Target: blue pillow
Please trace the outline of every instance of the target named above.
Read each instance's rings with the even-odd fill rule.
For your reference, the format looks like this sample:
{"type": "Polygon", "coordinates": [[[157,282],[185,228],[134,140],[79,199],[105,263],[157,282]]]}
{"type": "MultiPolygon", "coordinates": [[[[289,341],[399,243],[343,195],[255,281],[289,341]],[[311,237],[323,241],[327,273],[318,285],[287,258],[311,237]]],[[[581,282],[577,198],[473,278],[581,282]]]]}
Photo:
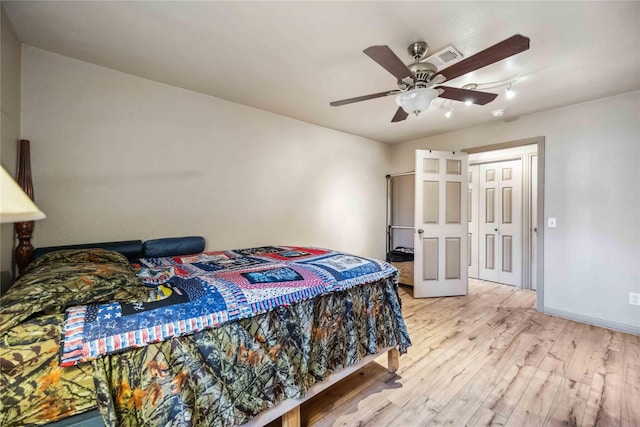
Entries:
{"type": "Polygon", "coordinates": [[[142,257],[147,258],[154,258],[176,256],[193,254],[203,252],[205,247],[205,239],[200,236],[193,236],[189,237],[167,238],[149,240],[144,242],[142,246],[142,257]]]}

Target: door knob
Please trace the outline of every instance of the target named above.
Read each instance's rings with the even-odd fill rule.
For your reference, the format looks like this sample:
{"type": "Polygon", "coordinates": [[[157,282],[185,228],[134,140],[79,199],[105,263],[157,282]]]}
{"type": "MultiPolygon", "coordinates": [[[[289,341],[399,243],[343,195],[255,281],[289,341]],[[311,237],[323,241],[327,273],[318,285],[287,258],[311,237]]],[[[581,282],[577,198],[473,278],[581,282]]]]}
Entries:
{"type": "Polygon", "coordinates": [[[424,230],[423,229],[419,229],[416,231],[420,234],[423,234],[424,232],[424,230]]]}

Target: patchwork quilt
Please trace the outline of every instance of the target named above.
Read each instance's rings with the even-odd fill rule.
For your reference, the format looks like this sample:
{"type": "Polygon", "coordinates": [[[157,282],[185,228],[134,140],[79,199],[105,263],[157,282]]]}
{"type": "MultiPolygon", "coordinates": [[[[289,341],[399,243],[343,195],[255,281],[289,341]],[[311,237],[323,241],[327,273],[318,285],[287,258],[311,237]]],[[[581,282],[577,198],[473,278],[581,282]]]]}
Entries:
{"type": "Polygon", "coordinates": [[[153,288],[146,299],[132,302],[113,302],[70,307],[66,310],[63,342],[61,346],[61,366],[69,366],[130,348],[142,347],[148,344],[216,327],[229,322],[258,315],[279,307],[292,305],[321,295],[344,290],[360,285],[394,277],[398,271],[389,263],[323,249],[285,246],[262,247],[220,252],[207,252],[191,256],[139,259],[138,275],[146,285],[153,288]]]}

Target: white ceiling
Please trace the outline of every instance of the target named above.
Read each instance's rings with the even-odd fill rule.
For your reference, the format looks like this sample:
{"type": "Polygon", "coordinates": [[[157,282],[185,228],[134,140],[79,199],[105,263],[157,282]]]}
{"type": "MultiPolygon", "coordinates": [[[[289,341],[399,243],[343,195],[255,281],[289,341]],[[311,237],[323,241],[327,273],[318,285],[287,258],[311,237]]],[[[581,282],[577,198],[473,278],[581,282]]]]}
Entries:
{"type": "Polygon", "coordinates": [[[380,141],[393,143],[437,134],[493,120],[514,120],[520,115],[640,89],[640,2],[208,2],[2,2],[22,43],[78,59],[297,119],[380,141]],[[494,90],[501,96],[485,106],[468,106],[455,102],[453,115],[449,120],[443,116],[448,103],[438,98],[429,111],[400,123],[389,123],[397,107],[392,96],[339,107],[329,107],[331,101],[395,89],[395,78],[361,52],[368,46],[386,44],[402,59],[411,62],[405,50],[412,41],[425,40],[434,52],[451,43],[467,57],[514,34],[523,34],[531,39],[530,50],[446,83],[453,87],[516,78],[516,98],[506,101],[503,90],[494,90]],[[502,119],[493,118],[489,112],[500,107],[508,110],[502,119]]]}

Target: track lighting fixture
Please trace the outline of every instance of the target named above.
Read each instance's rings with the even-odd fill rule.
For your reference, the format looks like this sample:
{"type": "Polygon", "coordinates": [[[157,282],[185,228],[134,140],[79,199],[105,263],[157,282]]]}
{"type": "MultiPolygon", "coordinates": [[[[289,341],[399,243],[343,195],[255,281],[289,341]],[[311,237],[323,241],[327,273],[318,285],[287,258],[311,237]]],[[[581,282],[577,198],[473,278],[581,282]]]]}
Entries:
{"type": "Polygon", "coordinates": [[[512,90],[511,86],[512,82],[509,82],[509,83],[505,90],[505,94],[507,99],[511,99],[516,96],[516,92],[512,90]]]}
{"type": "MultiPolygon", "coordinates": [[[[518,80],[511,79],[510,80],[506,80],[490,82],[486,83],[471,83],[467,84],[462,87],[463,89],[478,90],[488,90],[501,88],[505,87],[505,95],[506,99],[511,99],[515,97],[516,93],[512,88],[512,84],[518,80]]],[[[465,102],[466,105],[470,105],[470,103],[465,102]]]]}

